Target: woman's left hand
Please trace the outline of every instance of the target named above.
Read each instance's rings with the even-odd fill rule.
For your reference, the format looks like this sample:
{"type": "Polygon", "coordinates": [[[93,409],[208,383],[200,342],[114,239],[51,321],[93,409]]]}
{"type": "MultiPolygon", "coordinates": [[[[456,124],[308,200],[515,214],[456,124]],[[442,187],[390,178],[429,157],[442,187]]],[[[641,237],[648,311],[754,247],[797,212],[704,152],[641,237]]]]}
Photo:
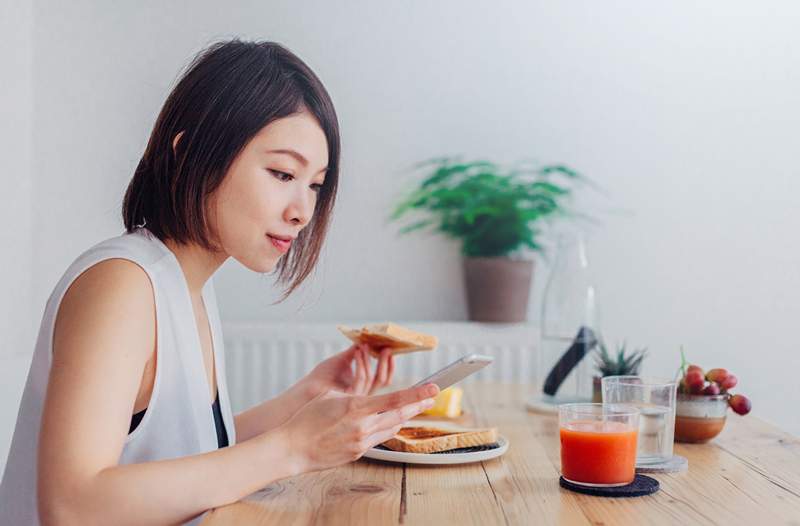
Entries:
{"type": "Polygon", "coordinates": [[[316,366],[302,381],[308,384],[312,391],[319,393],[331,390],[357,395],[369,395],[379,388],[390,385],[394,371],[394,356],[389,348],[378,349],[379,356],[377,365],[373,371],[370,363],[371,359],[368,346],[364,344],[355,344],[346,350],[327,359],[316,366]]]}

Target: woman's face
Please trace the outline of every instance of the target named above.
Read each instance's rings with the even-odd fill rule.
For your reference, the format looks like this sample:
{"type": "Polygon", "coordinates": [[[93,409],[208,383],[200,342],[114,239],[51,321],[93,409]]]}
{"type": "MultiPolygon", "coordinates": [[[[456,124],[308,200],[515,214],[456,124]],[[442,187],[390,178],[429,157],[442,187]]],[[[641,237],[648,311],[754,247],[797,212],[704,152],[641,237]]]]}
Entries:
{"type": "Polygon", "coordinates": [[[235,159],[219,187],[211,196],[209,202],[209,218],[215,241],[220,245],[226,256],[233,257],[249,269],[258,272],[269,272],[274,268],[280,257],[286,253],[301,230],[311,221],[319,190],[325,179],[328,157],[327,143],[323,130],[311,113],[304,111],[272,122],[258,132],[235,159]]]}

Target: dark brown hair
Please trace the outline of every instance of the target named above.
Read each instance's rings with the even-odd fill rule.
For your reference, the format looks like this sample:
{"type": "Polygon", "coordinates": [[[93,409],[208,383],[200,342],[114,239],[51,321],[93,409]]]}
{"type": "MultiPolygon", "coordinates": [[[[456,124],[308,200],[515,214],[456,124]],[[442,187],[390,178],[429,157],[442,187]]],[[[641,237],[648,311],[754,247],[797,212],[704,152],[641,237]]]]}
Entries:
{"type": "Polygon", "coordinates": [[[280,260],[276,268],[279,284],[287,285],[282,300],[302,283],[315,267],[329,224],[338,184],[340,145],[338,120],[331,100],[322,83],[306,64],[290,51],[277,43],[231,40],[211,45],[196,56],[168,97],[158,117],[146,148],[124,197],[122,212],[125,227],[128,233],[143,225],[161,240],[169,239],[180,244],[195,243],[209,250],[216,250],[210,239],[205,207],[207,199],[219,186],[233,161],[245,146],[263,127],[276,120],[305,110],[315,116],[326,137],[328,148],[328,170],[318,196],[312,220],[300,233],[289,252],[280,260]],[[183,132],[174,150],[172,140],[183,132]]]}

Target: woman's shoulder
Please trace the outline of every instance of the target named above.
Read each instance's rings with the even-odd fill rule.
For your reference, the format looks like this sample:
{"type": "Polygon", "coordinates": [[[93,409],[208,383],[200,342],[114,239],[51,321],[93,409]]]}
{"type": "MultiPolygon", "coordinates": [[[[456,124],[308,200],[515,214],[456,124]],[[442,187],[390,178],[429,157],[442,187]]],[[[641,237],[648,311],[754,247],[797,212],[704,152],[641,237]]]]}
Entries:
{"type": "Polygon", "coordinates": [[[158,239],[146,230],[140,228],[135,231],[107,239],[93,246],[76,259],[66,276],[69,281],[65,295],[91,295],[93,300],[103,302],[118,300],[145,305],[150,303],[153,296],[152,266],[168,254],[162,248],[168,250],[158,239]]]}
{"type": "Polygon", "coordinates": [[[99,314],[105,309],[126,309],[143,314],[153,310],[153,288],[149,277],[141,266],[130,260],[123,258],[112,258],[99,261],[88,268],[73,280],[65,294],[62,306],[73,304],[85,311],[94,310],[99,314]]]}
{"type": "Polygon", "coordinates": [[[154,279],[158,272],[159,264],[168,254],[168,249],[149,233],[140,230],[132,233],[127,233],[103,241],[86,250],[73,261],[54,288],[48,302],[47,308],[54,316],[63,301],[77,297],[87,300],[93,304],[111,301],[115,298],[132,300],[144,294],[152,303],[154,279]]]}
{"type": "MultiPolygon", "coordinates": [[[[81,336],[77,339],[84,342],[101,333],[114,333],[134,327],[139,329],[126,336],[134,339],[137,333],[146,344],[155,328],[155,309],[154,294],[151,282],[145,271],[137,264],[127,259],[113,258],[100,261],[88,268],[73,281],[65,292],[56,315],[56,327],[66,326],[77,333],[72,336],[81,336]]],[[[150,346],[146,345],[141,349],[146,353],[150,346]]]]}
{"type": "Polygon", "coordinates": [[[155,264],[170,254],[169,249],[155,236],[146,229],[140,228],[132,232],[126,232],[118,236],[112,237],[98,243],[86,250],[78,257],[73,265],[80,266],[81,262],[87,263],[111,258],[115,256],[136,262],[140,266],[145,268],[155,264]]]}

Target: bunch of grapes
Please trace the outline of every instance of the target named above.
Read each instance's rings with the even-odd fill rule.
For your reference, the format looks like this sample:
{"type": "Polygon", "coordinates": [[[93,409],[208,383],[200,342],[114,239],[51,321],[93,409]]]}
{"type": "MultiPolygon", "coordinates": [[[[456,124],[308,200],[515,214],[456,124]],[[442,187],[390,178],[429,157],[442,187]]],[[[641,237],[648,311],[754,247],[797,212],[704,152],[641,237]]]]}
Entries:
{"type": "Polygon", "coordinates": [[[697,395],[710,395],[729,394],[728,402],[733,411],[741,415],[749,413],[751,409],[751,402],[746,396],[739,394],[733,394],[728,392],[738,384],[737,377],[723,368],[715,368],[704,373],[703,369],[696,365],[690,365],[684,369],[682,366],[683,374],[678,386],[678,393],[697,395]]]}

